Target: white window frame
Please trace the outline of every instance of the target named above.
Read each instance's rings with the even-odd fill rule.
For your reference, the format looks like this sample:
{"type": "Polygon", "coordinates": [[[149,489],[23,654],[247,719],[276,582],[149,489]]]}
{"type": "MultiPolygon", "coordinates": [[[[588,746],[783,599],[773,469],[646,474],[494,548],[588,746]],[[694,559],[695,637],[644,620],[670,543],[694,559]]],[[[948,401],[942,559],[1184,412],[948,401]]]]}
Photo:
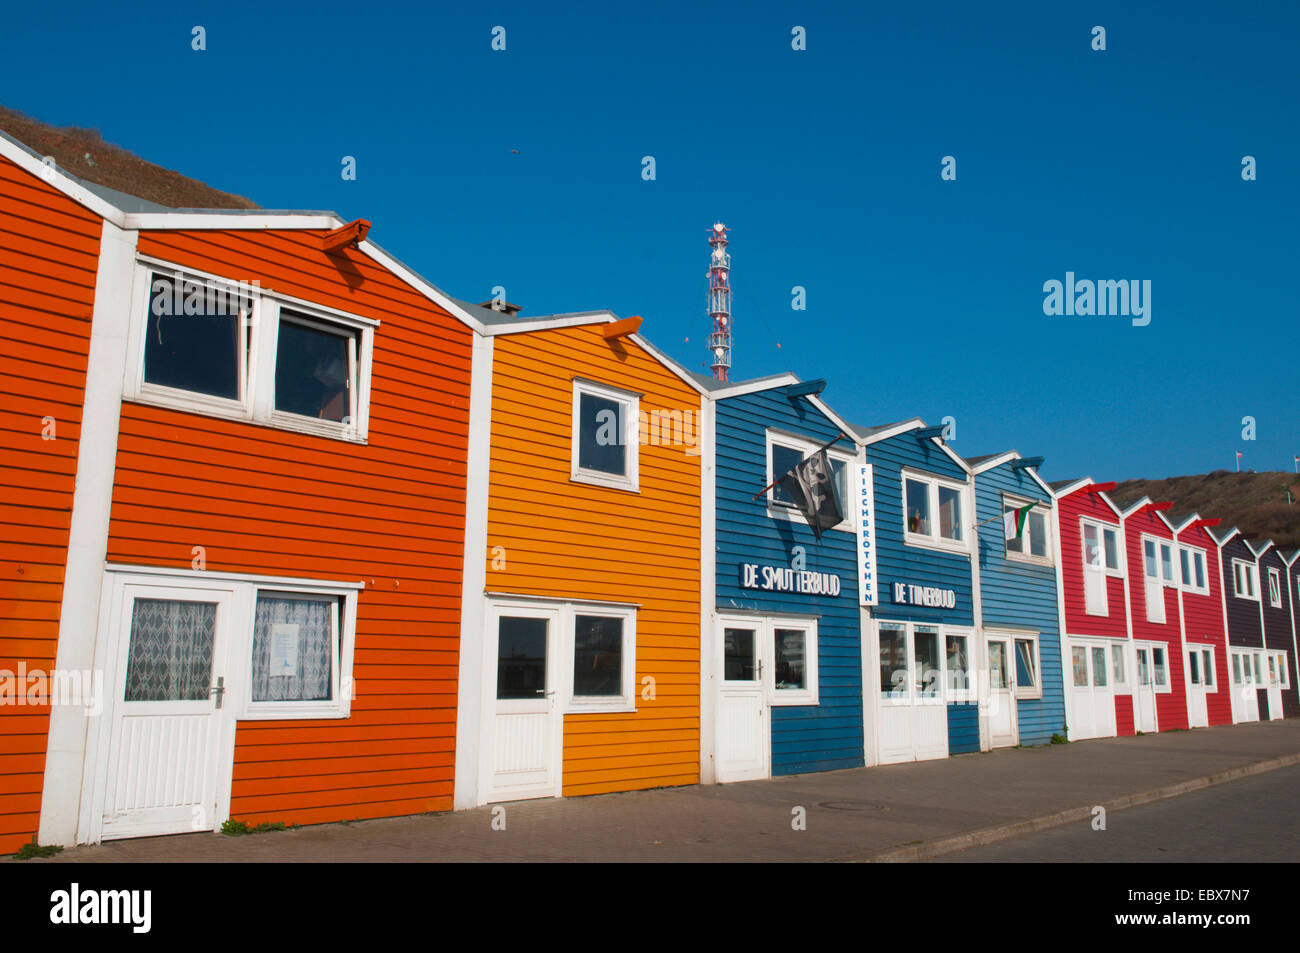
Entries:
{"type": "Polygon", "coordinates": [[[1259,591],[1258,568],[1256,564],[1247,560],[1232,557],[1233,579],[1233,595],[1237,598],[1248,599],[1252,601],[1260,601],[1261,597],[1259,591]],[[1244,577],[1249,584],[1251,592],[1243,594],[1239,586],[1238,567],[1244,570],[1244,577]]]}
{"type": "Polygon", "coordinates": [[[1166,644],[1156,643],[1147,643],[1150,650],[1150,661],[1153,691],[1157,694],[1167,694],[1172,692],[1172,680],[1170,668],[1169,648],[1166,644]],[[1156,664],[1156,651],[1162,653],[1164,660],[1163,667],[1156,664]],[[1164,674],[1164,685],[1160,684],[1156,672],[1163,669],[1164,674]]]}
{"type": "Polygon", "coordinates": [[[357,443],[367,442],[373,353],[374,332],[381,322],[256,287],[239,284],[236,280],[146,256],[136,258],[128,339],[128,359],[123,390],[124,400],[357,443]],[[240,362],[240,399],[232,400],[145,381],[145,349],[152,292],[150,276],[155,273],[212,287],[227,288],[251,294],[252,312],[241,316],[241,339],[247,345],[240,362]],[[281,306],[295,312],[299,318],[323,327],[356,334],[356,346],[350,361],[350,420],[342,423],[311,418],[274,409],[275,370],[281,306]]]}
{"type": "MultiPolygon", "coordinates": [[[[1184,591],[1196,594],[1209,595],[1209,580],[1207,551],[1201,548],[1180,544],[1179,549],[1180,553],[1187,553],[1189,557],[1191,576],[1182,580],[1181,587],[1184,591]],[[1199,564],[1201,571],[1201,577],[1204,581],[1203,585],[1198,586],[1195,582],[1196,569],[1199,564]]],[[[1181,571],[1181,555],[1180,557],[1180,573],[1181,571]]]]}
{"type": "MultiPolygon", "coordinates": [[[[946,704],[975,703],[978,699],[978,682],[981,672],[976,662],[975,649],[975,633],[973,629],[957,626],[944,626],[940,625],[940,650],[944,666],[942,678],[943,690],[943,699],[946,704]],[[948,637],[961,638],[966,641],[967,677],[968,687],[964,689],[948,688],[947,649],[948,637]]],[[[1014,681],[1014,668],[1009,675],[1014,681]]]]}
{"type": "Polygon", "coordinates": [[[640,436],[639,425],[640,415],[639,406],[641,395],[587,379],[575,377],[573,381],[571,424],[571,481],[639,493],[639,448],[640,436]],[[621,440],[625,450],[625,473],[621,475],[582,467],[579,463],[581,442],[581,398],[583,394],[617,402],[624,406],[621,440]]]}
{"type": "Polygon", "coordinates": [[[1087,566],[1086,545],[1083,532],[1083,526],[1090,524],[1098,528],[1099,547],[1102,558],[1101,571],[1103,575],[1123,578],[1124,573],[1125,555],[1119,526],[1115,524],[1089,517],[1080,517],[1080,541],[1085,567],[1087,566]],[[1117,567],[1113,568],[1105,563],[1105,535],[1108,531],[1114,534],[1116,542],[1115,546],[1117,562],[1117,567]]]}
{"type": "Polygon", "coordinates": [[[1282,608],[1281,585],[1281,579],[1279,570],[1272,567],[1267,567],[1267,577],[1269,589],[1269,606],[1275,608],[1282,608]]]}
{"type": "Polygon", "coordinates": [[[1289,670],[1290,672],[1288,654],[1286,651],[1275,652],[1278,658],[1281,675],[1281,688],[1284,690],[1290,690],[1289,670]]]}
{"type": "Polygon", "coordinates": [[[988,675],[978,666],[976,656],[975,629],[962,626],[951,626],[926,621],[916,622],[881,618],[877,622],[876,658],[872,664],[879,667],[879,627],[887,625],[904,629],[907,667],[906,692],[901,694],[887,693],[882,685],[877,686],[879,704],[899,706],[929,705],[940,706],[961,703],[974,703],[978,700],[979,679],[988,675]],[[938,690],[935,695],[927,696],[918,692],[915,683],[915,643],[917,626],[936,629],[941,666],[937,673],[936,683],[938,690]],[[968,689],[950,689],[948,685],[947,652],[947,637],[951,635],[967,639],[968,689]]]}
{"type": "MultiPolygon", "coordinates": [[[[826,441],[819,442],[768,427],[765,437],[765,452],[766,484],[771,484],[783,474],[774,474],[772,462],[774,445],[797,451],[804,457],[821,448],[826,441]]],[[[844,519],[830,529],[837,531],[856,532],[855,512],[857,508],[847,497],[853,487],[850,468],[858,460],[857,455],[834,448],[827,448],[827,457],[845,465],[845,498],[839,500],[844,519]]],[[[776,499],[776,487],[770,485],[765,495],[767,514],[770,518],[808,525],[806,519],[798,507],[776,499]]]]}
{"type": "Polygon", "coordinates": [[[1038,633],[1032,633],[1011,631],[1007,633],[1012,637],[1012,666],[1016,665],[1018,661],[1018,649],[1016,643],[1020,641],[1028,641],[1032,643],[1032,658],[1035,669],[1035,685],[1031,688],[1020,685],[1016,669],[1012,669],[1012,675],[1015,682],[1015,699],[1039,699],[1043,697],[1042,686],[1043,675],[1040,654],[1040,639],[1038,633]]]}
{"type": "Polygon", "coordinates": [[[902,514],[902,529],[904,545],[960,554],[969,556],[972,544],[970,537],[974,534],[969,524],[970,508],[969,483],[943,477],[904,466],[900,474],[900,483],[902,514]],[[907,497],[907,481],[917,482],[927,485],[927,495],[933,534],[913,533],[908,526],[907,497]],[[961,540],[951,540],[938,534],[939,492],[940,487],[958,491],[960,500],[959,529],[962,535],[961,540]]]}
{"type": "Polygon", "coordinates": [[[172,587],[185,598],[204,593],[228,593],[232,598],[230,629],[230,675],[225,704],[237,721],[348,719],[355,690],[353,668],[358,600],[361,584],[160,567],[140,567],[109,564],[104,569],[133,586],[139,585],[172,587]],[[332,642],[331,700],[291,702],[252,702],[252,657],[256,603],[258,592],[339,600],[338,619],[332,642]]]}
{"type": "MultiPolygon", "coordinates": [[[[1004,555],[1007,560],[1042,566],[1050,566],[1054,565],[1053,552],[1051,505],[1043,501],[1017,497],[1003,493],[1002,500],[1002,512],[1004,516],[1009,508],[1019,508],[1033,503],[1037,505],[1026,515],[1031,518],[1036,512],[1043,516],[1046,556],[1035,556],[1030,553],[1029,542],[1033,524],[1032,519],[1027,520],[1025,533],[1021,536],[1024,543],[1024,552],[1017,552],[1006,546],[1007,541],[1004,533],[1004,555]]],[[[1000,523],[995,525],[1002,528],[1000,523]]]]}
{"type": "Polygon", "coordinates": [[[1170,557],[1172,562],[1173,553],[1169,542],[1161,537],[1143,533],[1140,537],[1142,568],[1142,578],[1144,586],[1145,612],[1147,621],[1154,624],[1167,624],[1167,616],[1164,590],[1174,584],[1164,579],[1162,571],[1162,547],[1170,550],[1170,557]],[[1148,557],[1154,565],[1155,575],[1151,575],[1148,557]],[[1152,548],[1154,555],[1149,557],[1147,551],[1148,545],[1152,548]],[[1152,587],[1159,591],[1153,593],[1152,587]],[[1153,607],[1157,612],[1153,613],[1153,607]]]}
{"type": "Polygon", "coordinates": [[[1219,690],[1216,659],[1213,647],[1202,644],[1198,646],[1194,643],[1191,643],[1195,650],[1200,651],[1202,660],[1202,687],[1208,692],[1214,693],[1219,690]]]}
{"type": "Polygon", "coordinates": [[[1110,645],[1107,661],[1112,692],[1114,694],[1132,694],[1133,688],[1136,681],[1135,674],[1130,672],[1129,646],[1127,642],[1113,641],[1110,645]],[[1115,673],[1117,659],[1123,670],[1118,678],[1115,673]]]}
{"type": "Polygon", "coordinates": [[[768,616],[761,619],[759,636],[767,650],[768,661],[762,674],[765,692],[770,706],[814,706],[819,704],[818,643],[818,627],[816,619],[776,616],[768,616]],[[775,633],[777,628],[803,631],[805,640],[805,673],[806,687],[802,689],[777,689],[775,683],[775,633]]]}
{"type": "Polygon", "coordinates": [[[560,616],[556,647],[562,667],[559,677],[563,713],[568,714],[635,711],[638,689],[636,683],[636,609],[632,607],[602,605],[598,603],[565,603],[560,608],[560,616]],[[576,619],[578,615],[607,618],[617,618],[623,620],[622,673],[622,691],[619,695],[603,696],[577,696],[574,692],[574,668],[576,652],[576,619]]]}

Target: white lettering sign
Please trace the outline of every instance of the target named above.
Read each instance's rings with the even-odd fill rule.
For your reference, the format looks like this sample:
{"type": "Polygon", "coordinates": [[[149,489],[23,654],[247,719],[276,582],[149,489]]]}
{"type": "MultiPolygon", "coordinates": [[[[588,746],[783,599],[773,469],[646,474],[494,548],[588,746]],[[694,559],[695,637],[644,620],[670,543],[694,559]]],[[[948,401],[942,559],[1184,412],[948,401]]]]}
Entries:
{"type": "Polygon", "coordinates": [[[956,607],[956,594],[954,590],[915,585],[907,583],[892,583],[892,602],[899,604],[951,609],[956,607]]]}
{"type": "Polygon", "coordinates": [[[740,564],[740,584],[742,588],[813,595],[839,596],[841,590],[841,580],[837,574],[755,564],[740,564]]]}

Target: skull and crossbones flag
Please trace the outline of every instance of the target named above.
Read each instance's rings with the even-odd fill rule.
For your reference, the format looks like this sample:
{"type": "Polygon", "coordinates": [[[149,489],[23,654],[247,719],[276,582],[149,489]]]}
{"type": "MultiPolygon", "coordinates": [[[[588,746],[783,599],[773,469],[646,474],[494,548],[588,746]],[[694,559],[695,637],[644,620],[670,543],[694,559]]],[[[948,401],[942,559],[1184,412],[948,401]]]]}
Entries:
{"type": "Polygon", "coordinates": [[[804,515],[815,536],[819,541],[823,531],[842,522],[844,517],[827,453],[824,448],[804,459],[778,480],[780,486],[804,515]]]}

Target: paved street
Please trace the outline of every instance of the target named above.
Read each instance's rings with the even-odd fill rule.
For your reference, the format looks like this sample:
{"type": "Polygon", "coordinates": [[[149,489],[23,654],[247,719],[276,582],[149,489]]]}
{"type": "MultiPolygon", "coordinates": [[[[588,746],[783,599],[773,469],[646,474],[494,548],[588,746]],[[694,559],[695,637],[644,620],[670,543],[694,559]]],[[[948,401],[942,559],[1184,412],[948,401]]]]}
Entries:
{"type": "MultiPolygon", "coordinates": [[[[840,861],[869,859],[890,850],[931,849],[951,838],[1091,806],[1280,758],[1300,759],[1300,719],[957,756],[946,760],[789,777],[729,785],[695,786],[570,799],[550,799],[504,805],[506,830],[493,830],[494,809],[316,826],[239,838],[207,833],[121,841],[65,850],[51,862],[199,861],[203,862],[460,861],[840,861]],[[806,811],[806,830],[793,830],[796,807],[806,811]]],[[[963,859],[1051,860],[1124,859],[1097,854],[1114,841],[1130,859],[1144,859],[1143,851],[1165,848],[1159,859],[1219,861],[1225,849],[1250,852],[1260,836],[1234,847],[1233,835],[1257,816],[1260,830],[1279,842],[1269,856],[1296,842],[1294,819],[1274,825],[1295,802],[1296,769],[1280,769],[1148,806],[1109,812],[1107,833],[1093,833],[1085,820],[1070,821],[1072,827],[971,851],[963,859]]]]}
{"type": "Polygon", "coordinates": [[[1065,860],[1076,862],[1198,862],[1211,859],[1217,862],[1294,862],[1300,859],[1300,813],[1296,809],[1296,793],[1300,788],[1300,767],[1288,767],[1110,814],[1104,831],[1095,831],[1087,820],[935,858],[939,862],[1049,862],[1065,860]]]}

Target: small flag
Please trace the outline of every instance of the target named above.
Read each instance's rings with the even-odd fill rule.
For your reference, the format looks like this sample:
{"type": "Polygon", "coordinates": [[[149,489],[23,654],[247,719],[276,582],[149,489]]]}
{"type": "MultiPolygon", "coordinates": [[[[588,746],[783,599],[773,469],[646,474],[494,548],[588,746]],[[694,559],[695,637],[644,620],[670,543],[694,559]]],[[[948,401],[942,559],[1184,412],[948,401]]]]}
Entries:
{"type": "Polygon", "coordinates": [[[1028,512],[1037,504],[1031,503],[1025,506],[1007,512],[1003,514],[1004,532],[1004,538],[1008,540],[1021,538],[1027,521],[1028,512]]]}
{"type": "Polygon", "coordinates": [[[820,540],[823,531],[844,521],[843,512],[837,496],[832,473],[826,450],[822,449],[801,461],[778,481],[783,490],[788,494],[805,517],[813,531],[816,539],[820,540]]]}
{"type": "Polygon", "coordinates": [[[1241,451],[1237,451],[1235,456],[1239,459],[1243,457],[1243,453],[1241,451]]]}

